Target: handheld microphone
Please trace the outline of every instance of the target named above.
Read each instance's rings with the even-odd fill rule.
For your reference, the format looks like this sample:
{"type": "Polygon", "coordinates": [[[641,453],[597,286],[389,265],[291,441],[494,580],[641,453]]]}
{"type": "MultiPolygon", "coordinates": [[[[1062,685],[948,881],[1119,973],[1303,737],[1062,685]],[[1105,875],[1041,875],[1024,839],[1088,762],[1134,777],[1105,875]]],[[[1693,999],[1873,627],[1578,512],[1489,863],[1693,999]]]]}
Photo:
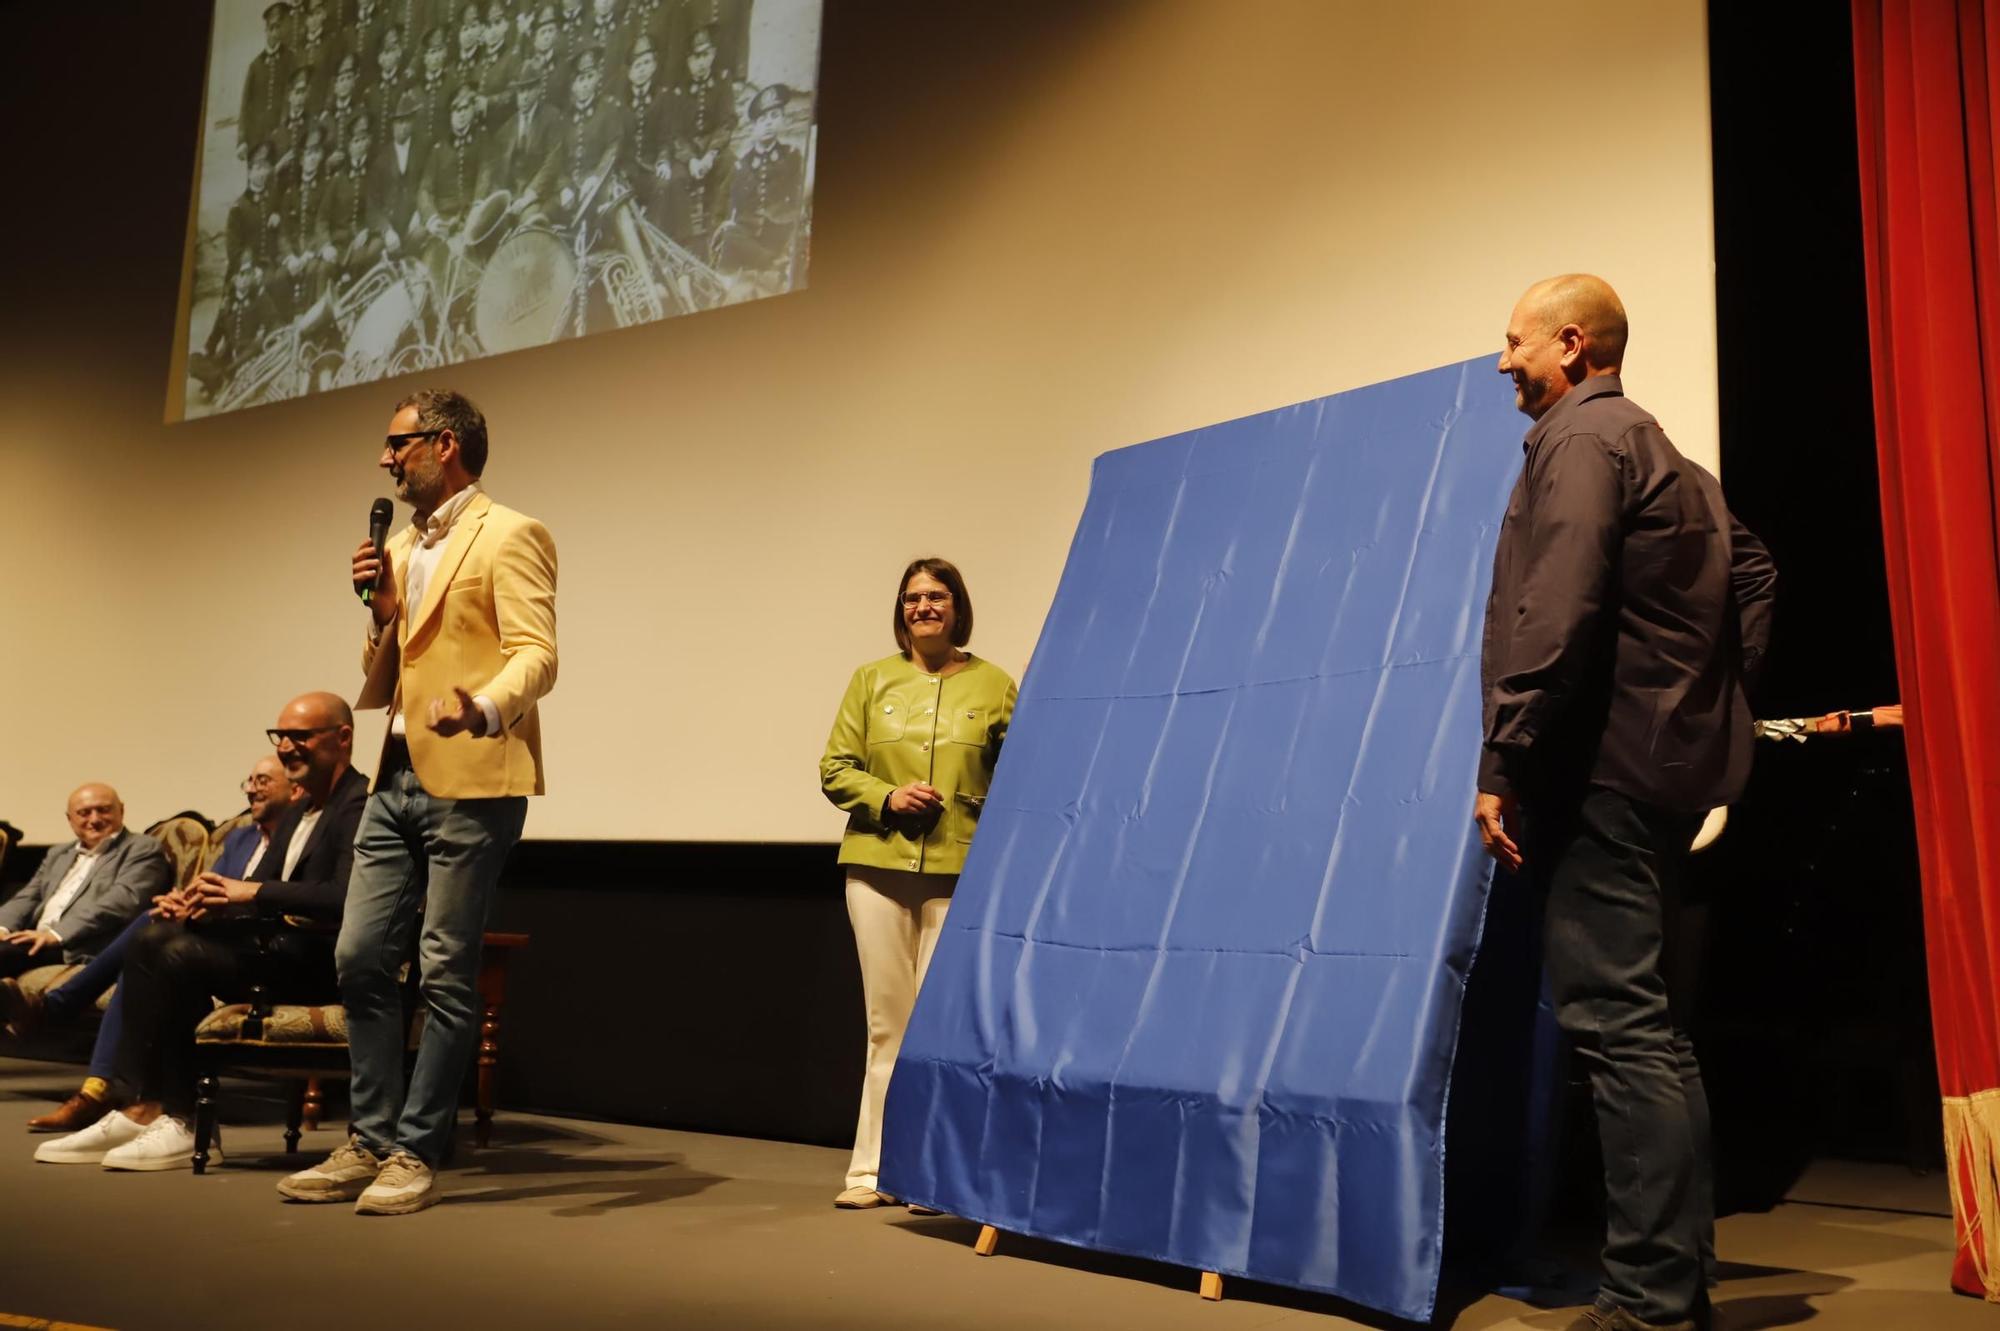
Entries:
{"type": "MultiPolygon", "coordinates": [[[[378,559],[384,556],[387,536],[393,519],[394,509],[392,501],[387,498],[379,498],[372,503],[369,519],[369,539],[375,549],[378,559]]],[[[373,583],[356,589],[364,605],[372,605],[374,587],[373,583]]]]}

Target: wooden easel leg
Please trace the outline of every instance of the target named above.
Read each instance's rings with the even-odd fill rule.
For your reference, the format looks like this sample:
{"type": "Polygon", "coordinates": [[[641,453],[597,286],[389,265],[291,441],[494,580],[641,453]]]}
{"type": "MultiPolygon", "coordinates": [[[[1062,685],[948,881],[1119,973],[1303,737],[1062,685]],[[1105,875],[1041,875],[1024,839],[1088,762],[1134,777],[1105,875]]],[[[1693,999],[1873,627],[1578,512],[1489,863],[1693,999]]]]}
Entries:
{"type": "Polygon", "coordinates": [[[1218,1272],[1205,1271],[1201,1274],[1200,1285],[1200,1298],[1210,1301],[1220,1301],[1222,1297],[1222,1278],[1218,1272]]]}
{"type": "Polygon", "coordinates": [[[996,1228],[991,1225],[984,1225],[980,1232],[974,1246],[975,1254],[983,1257],[992,1255],[996,1251],[999,1234],[996,1228]]]}

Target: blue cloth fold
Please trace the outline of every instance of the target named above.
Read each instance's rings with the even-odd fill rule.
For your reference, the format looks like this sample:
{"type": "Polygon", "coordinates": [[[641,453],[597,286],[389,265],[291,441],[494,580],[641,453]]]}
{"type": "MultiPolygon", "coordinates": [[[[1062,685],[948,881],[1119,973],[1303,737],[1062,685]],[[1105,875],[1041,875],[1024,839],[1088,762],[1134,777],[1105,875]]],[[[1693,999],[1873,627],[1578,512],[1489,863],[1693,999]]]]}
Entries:
{"type": "Polygon", "coordinates": [[[1510,386],[1481,359],[1112,452],[1096,460],[1090,497],[1030,670],[987,806],[890,1086],[882,1175],[884,1190],[1011,1231],[1331,1293],[1404,1317],[1430,1316],[1443,1246],[1446,1104],[1467,976],[1478,946],[1491,872],[1470,823],[1480,742],[1480,622],[1497,530],[1521,454],[1510,386]]]}

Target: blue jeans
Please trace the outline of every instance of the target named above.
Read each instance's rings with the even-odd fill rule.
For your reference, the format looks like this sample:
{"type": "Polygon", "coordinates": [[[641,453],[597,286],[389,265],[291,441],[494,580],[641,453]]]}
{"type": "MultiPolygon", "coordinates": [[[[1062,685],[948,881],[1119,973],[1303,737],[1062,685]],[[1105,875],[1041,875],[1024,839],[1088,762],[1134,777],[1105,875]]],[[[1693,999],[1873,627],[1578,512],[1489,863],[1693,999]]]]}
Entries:
{"type": "MultiPolygon", "coordinates": [[[[150,912],[138,916],[102,951],[73,976],[47,991],[44,998],[46,1016],[53,1021],[71,1020],[118,980],[124,965],[125,953],[135,935],[153,921],[150,912]]],[[[113,1076],[117,1049],[123,1025],[123,989],[114,994],[100,1024],[92,1051],[88,1075],[108,1080],[113,1076]]]]}
{"type": "Polygon", "coordinates": [[[400,1149],[434,1167],[441,1161],[453,1130],[459,1089],[477,1042],[480,1017],[476,985],[482,940],[500,872],[525,823],[526,797],[454,800],[429,795],[406,764],[394,764],[380,776],[361,817],[335,960],[349,1027],[352,1124],[363,1145],[380,1155],[400,1149]],[[398,972],[410,955],[414,936],[426,1022],[407,1087],[402,1073],[406,1030],[398,972]]]}
{"type": "Polygon", "coordinates": [[[1526,798],[1527,867],[1538,875],[1544,896],[1545,960],[1558,1022],[1591,1078],[1606,1180],[1606,1234],[1599,1302],[1619,1306],[1642,1320],[1668,1322],[1698,1315],[1707,1300],[1706,1279],[1715,1267],[1709,1114],[1699,1067],[1687,1031],[1691,994],[1671,989],[1667,978],[1677,973],[1683,867],[1700,816],[1658,809],[1594,784],[1580,795],[1532,802],[1526,798]]]}

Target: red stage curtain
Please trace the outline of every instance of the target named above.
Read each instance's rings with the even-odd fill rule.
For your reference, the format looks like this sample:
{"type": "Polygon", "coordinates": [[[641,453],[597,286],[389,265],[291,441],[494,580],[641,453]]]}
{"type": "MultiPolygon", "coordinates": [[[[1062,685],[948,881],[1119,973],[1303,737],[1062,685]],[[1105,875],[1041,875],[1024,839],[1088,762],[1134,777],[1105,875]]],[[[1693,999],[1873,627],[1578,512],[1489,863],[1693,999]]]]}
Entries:
{"type": "MultiPolygon", "coordinates": [[[[1922,867],[1929,973],[1958,1244],[1952,1286],[2000,1303],[2000,845],[2000,486],[1995,467],[2000,425],[2000,243],[1996,243],[1996,127],[2000,127],[2000,0],[1853,0],[1859,150],[1876,423],[1890,595],[1922,867]]],[[[1774,350],[1790,330],[1772,329],[1774,350]]]]}

